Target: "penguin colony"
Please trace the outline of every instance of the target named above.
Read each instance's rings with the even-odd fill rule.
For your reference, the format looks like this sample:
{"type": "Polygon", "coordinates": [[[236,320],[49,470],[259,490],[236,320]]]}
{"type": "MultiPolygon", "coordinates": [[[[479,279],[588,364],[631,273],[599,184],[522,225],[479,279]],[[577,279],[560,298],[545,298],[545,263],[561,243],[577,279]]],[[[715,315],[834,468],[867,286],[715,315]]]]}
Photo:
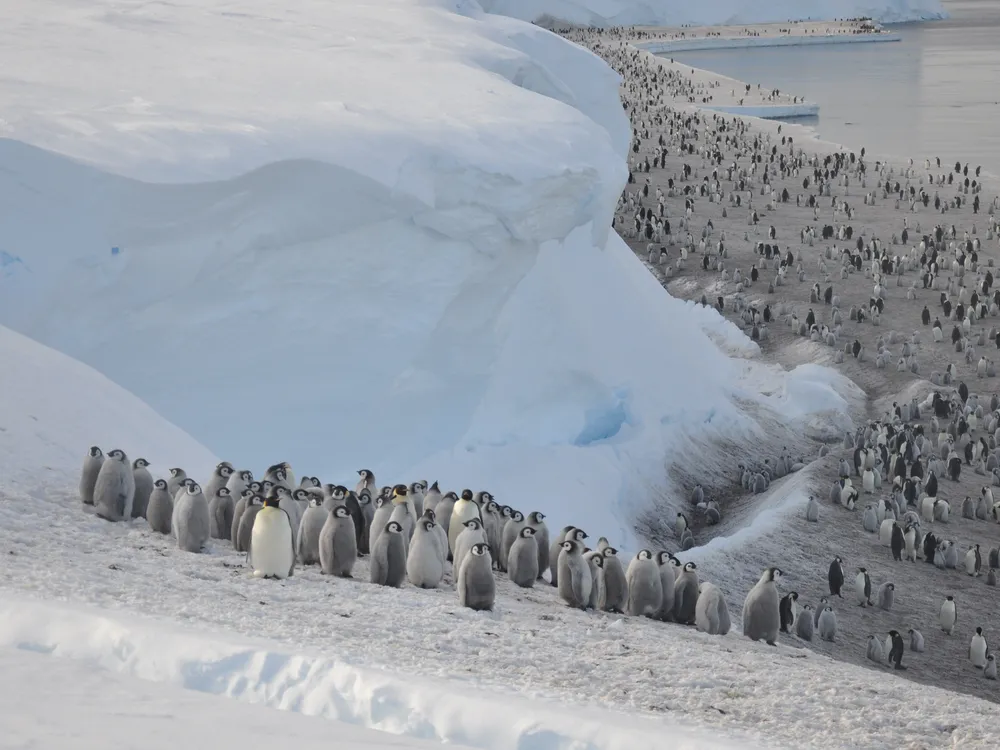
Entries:
{"type": "MultiPolygon", "coordinates": [[[[843,452],[830,493],[808,498],[805,521],[821,525],[824,514],[857,511],[863,528],[899,562],[922,560],[944,571],[960,571],[987,587],[996,587],[1000,538],[997,525],[988,528],[989,545],[944,536],[954,517],[992,524],[1000,521],[992,494],[1000,484],[1000,411],[996,396],[971,394],[967,382],[994,389],[996,349],[1000,349],[1000,289],[996,288],[994,262],[1000,242],[1000,199],[986,195],[978,167],[936,159],[903,166],[866,159],[866,151],[810,154],[781,132],[763,132],[740,119],[686,106],[712,104],[712,88],[682,66],[637,49],[630,42],[657,38],[656,31],[575,28],[556,31],[600,56],[623,77],[622,104],[632,123],[628,181],[614,216],[614,227],[674,296],[712,307],[739,326],[765,351],[777,354],[804,341],[812,359],[839,367],[874,398],[899,392],[900,384],[924,382],[937,390],[921,402],[908,396],[844,441],[842,449],[824,445],[818,457],[829,463],[843,452]],[[963,487],[975,475],[976,493],[952,498],[938,479],[963,487]]],[[[863,560],[837,562],[830,569],[829,598],[800,606],[795,591],[780,598],[779,628],[808,642],[816,637],[836,643],[837,621],[832,599],[853,583],[855,606],[888,614],[907,593],[906,579],[872,581],[863,560]]],[[[899,644],[907,639],[913,653],[924,653],[923,629],[963,633],[962,606],[944,585],[937,608],[911,627],[884,630],[869,654],[904,670],[899,644]]],[[[691,522],[679,513],[674,529],[681,550],[694,546],[691,522]]],[[[757,491],[755,473],[740,464],[737,478],[745,490],[757,491]]],[[[995,588],[985,588],[981,596],[996,601],[995,588]]]]}

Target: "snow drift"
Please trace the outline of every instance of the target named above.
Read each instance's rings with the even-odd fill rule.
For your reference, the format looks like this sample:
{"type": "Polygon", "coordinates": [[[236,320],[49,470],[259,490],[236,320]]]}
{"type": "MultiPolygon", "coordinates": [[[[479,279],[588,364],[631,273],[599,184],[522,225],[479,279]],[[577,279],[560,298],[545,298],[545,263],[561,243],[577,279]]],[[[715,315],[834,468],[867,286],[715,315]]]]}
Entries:
{"type": "Polygon", "coordinates": [[[947,16],[939,0],[769,0],[763,3],[756,0],[705,0],[698,2],[683,0],[481,0],[481,5],[491,12],[533,21],[547,18],[579,25],[603,26],[624,25],[718,25],[781,22],[791,20],[826,20],[865,17],[888,23],[941,18],[947,16]]]}
{"type": "MultiPolygon", "coordinates": [[[[748,445],[768,436],[757,417],[776,408],[798,415],[814,410],[783,386],[785,375],[725,355],[702,330],[720,316],[670,298],[609,227],[624,180],[630,128],[618,102],[618,77],[594,55],[528,23],[484,13],[473,1],[391,0],[376,4],[246,0],[238,13],[222,0],[137,5],[120,0],[101,0],[69,13],[61,2],[20,0],[0,7],[0,102],[6,139],[0,142],[0,322],[99,369],[231,462],[256,469],[285,458],[302,471],[345,482],[363,465],[385,480],[440,479],[444,487],[487,487],[511,503],[629,539],[636,508],[665,493],[668,463],[686,461],[691,474],[720,468],[702,447],[716,435],[748,445]]],[[[844,427],[846,380],[816,378],[836,431],[844,427]]],[[[76,450],[102,440],[83,429],[76,450]]]]}

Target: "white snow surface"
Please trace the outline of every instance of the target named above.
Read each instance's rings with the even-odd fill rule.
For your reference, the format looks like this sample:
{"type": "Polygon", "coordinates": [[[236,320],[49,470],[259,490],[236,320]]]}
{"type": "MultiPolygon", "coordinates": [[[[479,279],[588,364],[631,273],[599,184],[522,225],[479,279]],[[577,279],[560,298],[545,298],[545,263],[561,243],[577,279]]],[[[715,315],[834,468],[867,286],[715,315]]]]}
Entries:
{"type": "MultiPolygon", "coordinates": [[[[193,0],[153,4],[123,0],[16,0],[0,4],[0,108],[6,140],[0,140],[0,323],[93,366],[234,464],[258,470],[281,459],[326,481],[348,482],[362,466],[391,481],[440,480],[445,488],[488,488],[503,501],[604,532],[627,547],[636,507],[665,492],[668,459],[682,461],[690,437],[759,441],[758,408],[808,412],[808,405],[761,394],[762,382],[782,382],[785,374],[725,355],[702,330],[715,311],[700,311],[669,297],[609,226],[623,182],[630,128],[618,101],[618,77],[593,54],[522,21],[484,13],[473,1],[387,0],[378,3],[193,0]]],[[[854,387],[841,379],[816,385],[835,401],[854,387]]],[[[79,435],[80,455],[101,436],[79,435]]],[[[689,455],[709,467],[712,455],[689,455]]]]}
{"type": "Polygon", "coordinates": [[[634,25],[646,26],[719,25],[782,22],[792,20],[826,20],[867,17],[887,23],[943,18],[947,15],[939,0],[766,0],[702,0],[695,2],[688,0],[480,0],[482,6],[491,12],[533,21],[548,18],[580,25],[601,26],[634,25]]]}

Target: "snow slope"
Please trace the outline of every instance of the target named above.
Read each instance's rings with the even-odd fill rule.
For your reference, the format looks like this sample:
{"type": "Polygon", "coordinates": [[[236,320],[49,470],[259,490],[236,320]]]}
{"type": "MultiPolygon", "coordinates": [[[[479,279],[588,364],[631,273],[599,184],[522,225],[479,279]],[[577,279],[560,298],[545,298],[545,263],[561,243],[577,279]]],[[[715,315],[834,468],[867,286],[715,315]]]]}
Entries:
{"type": "MultiPolygon", "coordinates": [[[[0,6],[0,108],[5,136],[0,148],[0,322],[100,370],[228,460],[258,470],[280,459],[329,481],[348,481],[362,465],[391,480],[440,479],[446,487],[487,487],[502,499],[629,540],[636,509],[667,493],[667,466],[685,458],[703,473],[718,468],[704,445],[723,436],[747,447],[767,436],[757,418],[795,399],[782,389],[784,374],[727,357],[701,330],[717,314],[671,299],[609,227],[623,181],[630,128],[618,102],[618,79],[598,58],[541,28],[482,12],[475,3],[422,0],[352,3],[187,0],[167,5],[105,0],[83,5],[19,0],[0,6]],[[762,395],[762,383],[777,383],[776,396],[762,395]]],[[[815,382],[836,404],[851,386],[824,376],[815,382]]],[[[830,413],[832,431],[843,428],[843,414],[830,413]]]]}
{"type": "Polygon", "coordinates": [[[939,0],[767,0],[703,0],[699,2],[684,0],[481,0],[481,5],[491,12],[534,21],[547,17],[575,24],[599,26],[626,25],[712,25],[781,22],[791,20],[827,20],[862,17],[871,17],[878,21],[890,23],[941,18],[947,16],[939,0]]]}

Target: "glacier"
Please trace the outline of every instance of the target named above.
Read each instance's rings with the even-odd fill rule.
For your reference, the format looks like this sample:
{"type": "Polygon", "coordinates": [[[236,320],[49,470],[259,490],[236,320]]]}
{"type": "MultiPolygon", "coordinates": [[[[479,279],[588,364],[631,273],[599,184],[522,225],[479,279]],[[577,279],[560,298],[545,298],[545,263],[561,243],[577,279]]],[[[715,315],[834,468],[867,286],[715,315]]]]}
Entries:
{"type": "MultiPolygon", "coordinates": [[[[347,482],[362,465],[382,477],[439,479],[445,487],[489,487],[500,499],[602,529],[627,544],[649,499],[677,496],[667,473],[678,464],[687,476],[718,470],[722,457],[706,450],[716,438],[751,444],[778,423],[790,429],[814,429],[818,412],[831,435],[848,426],[856,388],[821,368],[784,372],[754,361],[756,347],[713,311],[669,297],[609,226],[624,182],[630,127],[617,99],[618,77],[595,56],[538,27],[487,12],[470,0],[387,0],[378,4],[309,2],[186,0],[168,5],[102,0],[69,10],[57,0],[16,0],[0,7],[0,63],[9,74],[0,82],[0,205],[0,323],[99,370],[216,453],[242,467],[291,460],[297,470],[347,482]]],[[[100,437],[80,438],[80,455],[100,437]]]]}

